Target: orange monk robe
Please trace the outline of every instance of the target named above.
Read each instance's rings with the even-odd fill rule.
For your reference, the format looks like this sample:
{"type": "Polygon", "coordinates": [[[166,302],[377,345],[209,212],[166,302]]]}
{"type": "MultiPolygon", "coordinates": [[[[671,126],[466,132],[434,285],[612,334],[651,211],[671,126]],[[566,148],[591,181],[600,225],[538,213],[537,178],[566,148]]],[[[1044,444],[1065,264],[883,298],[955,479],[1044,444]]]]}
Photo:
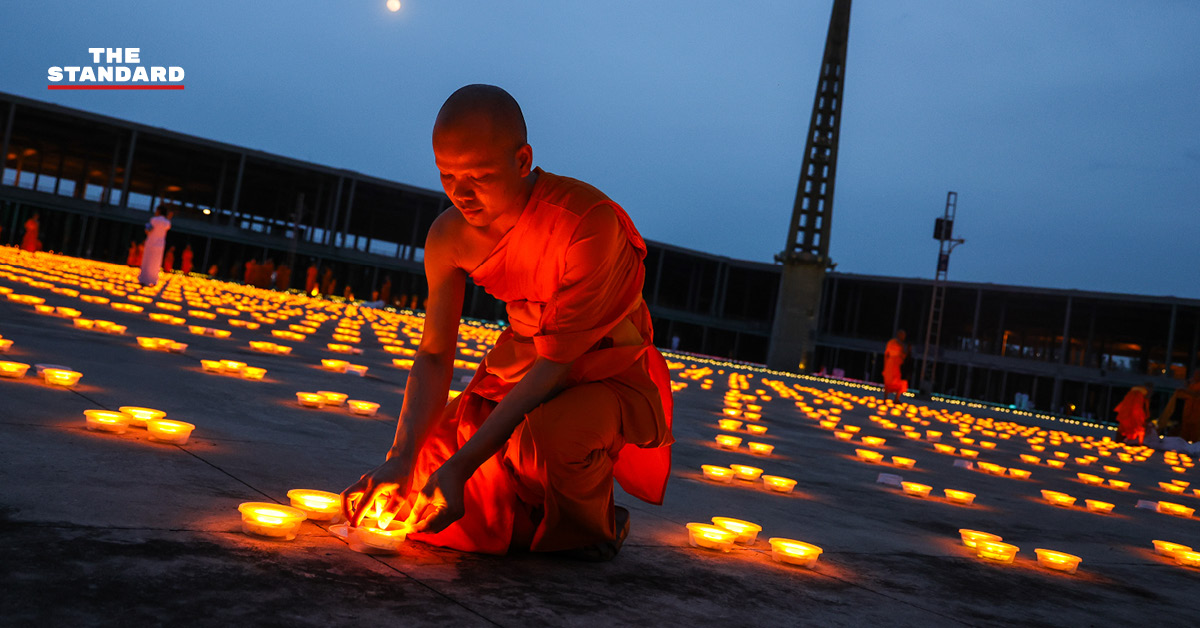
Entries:
{"type": "Polygon", "coordinates": [[[285,291],[291,288],[291,269],[285,264],[281,264],[276,271],[276,281],[275,286],[276,290],[285,291]]]}
{"type": "Polygon", "coordinates": [[[1144,425],[1149,415],[1147,389],[1141,386],[1134,386],[1114,409],[1117,414],[1118,432],[1122,439],[1142,442],[1144,435],[1144,425]]]}
{"type": "Polygon", "coordinates": [[[24,233],[21,246],[22,249],[29,252],[37,252],[40,248],[40,242],[38,237],[39,229],[39,224],[36,218],[30,217],[24,224],[24,233]]]}
{"type": "Polygon", "coordinates": [[[666,362],[653,345],[650,314],[641,296],[646,246],[625,212],[594,187],[538,170],[539,178],[519,220],[470,276],[475,283],[506,304],[510,327],[503,332],[461,395],[450,403],[418,459],[413,477],[416,488],[469,438],[539,356],[560,363],[573,362],[565,391],[529,412],[502,449],[483,464],[465,484],[466,515],[440,533],[413,534],[413,538],[461,550],[499,554],[518,548],[547,551],[576,548],[615,538],[613,478],[629,493],[650,503],[661,504],[670,467],[672,399],[666,362]]]}
{"type": "Polygon", "coordinates": [[[883,377],[886,394],[899,392],[903,393],[907,387],[901,375],[901,366],[905,358],[905,348],[901,342],[894,338],[888,341],[885,351],[885,360],[883,370],[883,377]]]}
{"type": "Polygon", "coordinates": [[[306,271],[305,292],[307,294],[311,294],[317,285],[317,275],[318,271],[315,265],[310,265],[306,271]]]}
{"type": "Polygon", "coordinates": [[[1184,405],[1180,433],[1182,438],[1190,442],[1200,441],[1200,381],[1195,381],[1180,392],[1181,401],[1184,405]]]}
{"type": "Polygon", "coordinates": [[[185,248],[181,255],[181,264],[180,269],[182,273],[186,274],[191,272],[193,268],[193,260],[194,254],[190,247],[185,248]]]}

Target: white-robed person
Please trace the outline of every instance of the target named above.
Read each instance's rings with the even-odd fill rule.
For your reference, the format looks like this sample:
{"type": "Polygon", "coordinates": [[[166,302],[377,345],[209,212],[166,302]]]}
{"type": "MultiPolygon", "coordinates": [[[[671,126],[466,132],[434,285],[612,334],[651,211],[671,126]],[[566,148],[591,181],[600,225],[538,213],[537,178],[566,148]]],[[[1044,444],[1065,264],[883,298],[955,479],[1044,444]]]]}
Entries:
{"type": "Polygon", "coordinates": [[[139,277],[139,283],[149,286],[157,283],[163,260],[166,235],[171,227],[170,215],[164,205],[159,205],[154,215],[145,226],[146,236],[139,277]]]}

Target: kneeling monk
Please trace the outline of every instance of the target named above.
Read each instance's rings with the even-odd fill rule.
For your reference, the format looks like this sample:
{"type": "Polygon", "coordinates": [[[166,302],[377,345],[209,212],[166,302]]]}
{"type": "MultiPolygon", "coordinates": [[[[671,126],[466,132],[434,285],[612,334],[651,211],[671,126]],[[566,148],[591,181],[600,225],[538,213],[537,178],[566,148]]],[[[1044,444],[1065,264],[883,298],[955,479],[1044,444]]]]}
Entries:
{"type": "Polygon", "coordinates": [[[381,521],[406,517],[416,539],[461,550],[499,554],[512,550],[561,551],[580,558],[602,560],[614,556],[628,532],[628,512],[613,505],[614,476],[631,495],[661,505],[670,466],[672,400],[666,363],[652,344],[652,323],[642,295],[646,246],[625,211],[586,183],[534,169],[523,116],[514,98],[498,87],[471,84],[456,91],[441,108],[433,129],[433,149],[444,190],[455,207],[436,218],[427,237],[424,261],[429,290],[424,331],[407,383],[394,441],[385,461],[343,492],[343,513],[354,526],[382,502],[381,521]],[[506,304],[509,324],[461,394],[447,405],[467,276],[506,304]]]}

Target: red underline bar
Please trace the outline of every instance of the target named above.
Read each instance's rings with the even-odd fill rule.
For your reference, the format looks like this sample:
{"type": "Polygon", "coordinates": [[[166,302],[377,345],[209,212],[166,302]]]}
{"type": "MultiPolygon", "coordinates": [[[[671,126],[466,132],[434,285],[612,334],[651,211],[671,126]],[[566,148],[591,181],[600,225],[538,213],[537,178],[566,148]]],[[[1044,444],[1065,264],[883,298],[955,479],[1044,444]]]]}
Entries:
{"type": "Polygon", "coordinates": [[[97,84],[93,85],[47,85],[48,90],[184,90],[184,85],[132,85],[120,84],[104,85],[97,84]]]}

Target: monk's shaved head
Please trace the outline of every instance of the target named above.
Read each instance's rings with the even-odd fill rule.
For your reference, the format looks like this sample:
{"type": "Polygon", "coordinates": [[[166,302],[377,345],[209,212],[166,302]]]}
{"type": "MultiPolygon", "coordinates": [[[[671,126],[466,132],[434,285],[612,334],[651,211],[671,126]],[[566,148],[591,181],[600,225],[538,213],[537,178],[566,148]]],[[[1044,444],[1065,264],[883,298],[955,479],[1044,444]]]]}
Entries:
{"type": "Polygon", "coordinates": [[[515,149],[527,143],[527,131],[523,114],[517,101],[505,90],[496,86],[481,84],[471,84],[458,89],[445,101],[438,114],[434,127],[434,134],[450,132],[469,132],[479,140],[488,140],[498,147],[515,149]]]}
{"type": "Polygon", "coordinates": [[[532,167],[532,149],[527,142],[525,121],[518,103],[508,92],[496,86],[475,84],[460,88],[447,99],[438,114],[432,133],[432,148],[444,190],[465,221],[472,227],[503,233],[514,224],[531,196],[537,176],[532,167]]]}

